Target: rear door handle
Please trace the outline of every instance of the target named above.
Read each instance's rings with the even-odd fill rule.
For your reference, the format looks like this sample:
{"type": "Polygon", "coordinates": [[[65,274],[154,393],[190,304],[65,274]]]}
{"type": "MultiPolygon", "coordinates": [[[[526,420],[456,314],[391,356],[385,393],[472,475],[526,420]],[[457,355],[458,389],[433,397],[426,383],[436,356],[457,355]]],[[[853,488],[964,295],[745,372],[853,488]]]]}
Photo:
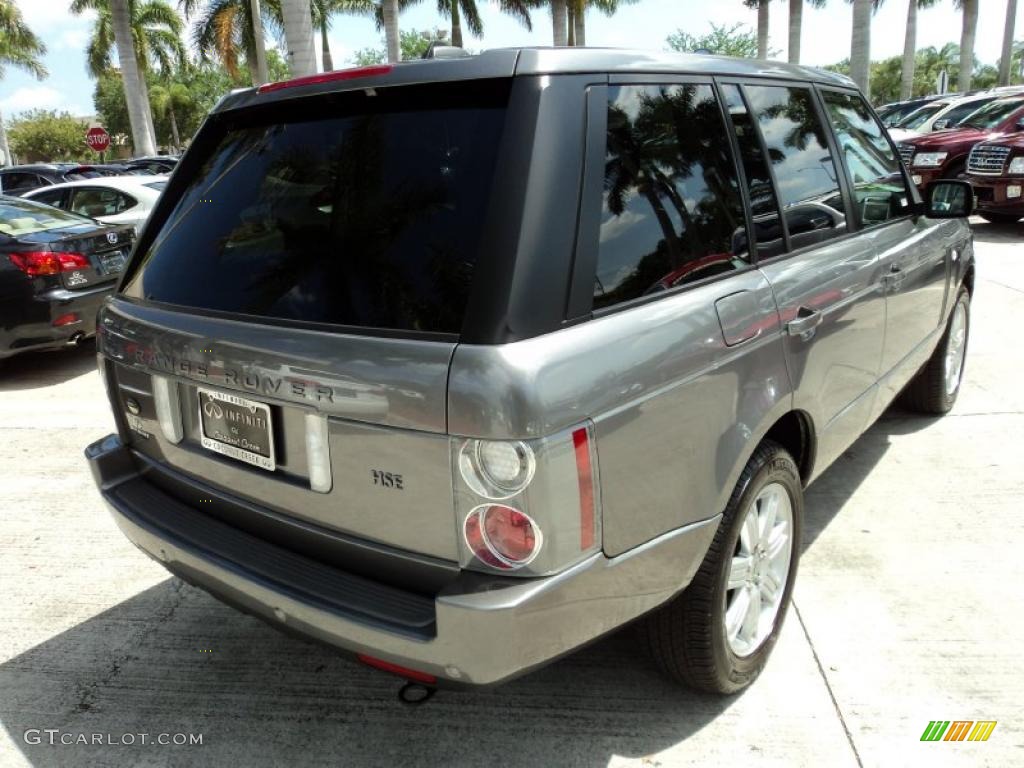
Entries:
{"type": "Polygon", "coordinates": [[[794,336],[798,336],[804,340],[808,340],[813,336],[816,329],[823,321],[823,316],[821,312],[817,310],[813,310],[807,307],[800,307],[797,314],[797,317],[786,324],[786,330],[789,335],[794,336]]]}

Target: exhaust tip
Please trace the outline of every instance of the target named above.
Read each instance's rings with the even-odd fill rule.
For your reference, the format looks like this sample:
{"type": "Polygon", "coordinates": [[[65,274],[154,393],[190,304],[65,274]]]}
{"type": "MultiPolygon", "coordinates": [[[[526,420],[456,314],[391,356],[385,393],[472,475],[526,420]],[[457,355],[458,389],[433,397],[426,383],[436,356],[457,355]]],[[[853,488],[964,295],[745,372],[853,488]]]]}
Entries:
{"type": "Polygon", "coordinates": [[[67,342],[67,346],[72,347],[76,347],[80,345],[86,338],[84,332],[79,331],[74,334],[69,338],[67,342]]]}

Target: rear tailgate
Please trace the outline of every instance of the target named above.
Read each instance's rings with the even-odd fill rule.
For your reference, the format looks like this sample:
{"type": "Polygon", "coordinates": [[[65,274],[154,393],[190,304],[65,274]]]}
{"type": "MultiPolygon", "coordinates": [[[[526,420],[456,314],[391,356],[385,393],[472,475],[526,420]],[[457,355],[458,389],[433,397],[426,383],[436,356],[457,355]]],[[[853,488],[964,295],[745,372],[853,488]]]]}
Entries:
{"type": "MultiPolygon", "coordinates": [[[[454,343],[379,338],[242,323],[141,306],[116,298],[101,311],[99,350],[112,363],[107,370],[112,397],[128,428],[125,437],[135,450],[205,484],[280,514],[408,551],[446,560],[457,560],[449,449],[445,429],[445,398],[447,374],[454,343]],[[273,470],[204,447],[200,391],[231,396],[265,407],[274,458],[273,470]],[[328,489],[314,490],[312,481],[325,457],[331,479],[328,489]],[[328,457],[322,456],[315,434],[324,430],[328,457]]],[[[206,413],[206,433],[214,432],[206,413]]]]}

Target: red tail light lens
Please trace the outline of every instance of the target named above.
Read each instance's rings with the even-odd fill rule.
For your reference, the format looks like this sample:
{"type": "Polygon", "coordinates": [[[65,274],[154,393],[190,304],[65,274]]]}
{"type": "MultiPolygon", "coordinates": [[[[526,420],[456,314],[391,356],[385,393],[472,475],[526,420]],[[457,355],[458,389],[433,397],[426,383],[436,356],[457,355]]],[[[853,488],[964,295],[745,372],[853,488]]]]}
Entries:
{"type": "Polygon", "coordinates": [[[59,273],[91,268],[91,264],[86,256],[80,253],[68,252],[25,252],[9,254],[10,261],[19,269],[29,276],[38,276],[55,275],[59,273]]]}
{"type": "Polygon", "coordinates": [[[74,324],[81,322],[81,318],[77,312],[71,312],[59,316],[52,321],[52,326],[57,327],[61,327],[74,324]]]}
{"type": "Polygon", "coordinates": [[[464,530],[467,544],[478,558],[492,567],[503,569],[515,569],[526,565],[534,559],[540,550],[542,542],[541,531],[530,517],[517,509],[502,505],[480,505],[466,519],[464,530]]]}
{"type": "Polygon", "coordinates": [[[595,528],[594,487],[588,429],[585,427],[577,429],[572,434],[577,468],[580,510],[580,546],[582,550],[587,550],[594,546],[595,534],[595,528]]]}
{"type": "Polygon", "coordinates": [[[437,681],[436,677],[430,674],[407,668],[364,654],[358,654],[357,659],[362,663],[374,668],[400,676],[410,680],[429,685],[435,684],[437,681]]]}
{"type": "Polygon", "coordinates": [[[392,71],[392,65],[374,65],[329,72],[260,85],[256,92],[261,94],[289,88],[369,77],[386,74],[392,71]]]}

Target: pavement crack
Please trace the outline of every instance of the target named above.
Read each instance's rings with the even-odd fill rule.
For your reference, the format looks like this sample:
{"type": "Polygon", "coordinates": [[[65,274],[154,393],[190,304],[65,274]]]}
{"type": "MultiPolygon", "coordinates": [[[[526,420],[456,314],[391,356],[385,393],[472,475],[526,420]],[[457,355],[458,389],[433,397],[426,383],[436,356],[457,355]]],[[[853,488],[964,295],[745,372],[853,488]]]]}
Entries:
{"type": "Polygon", "coordinates": [[[826,674],[814,644],[795,600],[792,600],[792,606],[807,642],[822,679],[843,729],[858,766],[863,768],[864,764],[854,741],[852,733],[848,725],[826,674]]]}
{"type": "Polygon", "coordinates": [[[185,598],[183,584],[179,579],[170,579],[170,586],[173,596],[169,606],[155,615],[153,621],[149,622],[147,627],[138,633],[126,647],[110,662],[105,672],[88,683],[75,683],[75,711],[81,713],[91,712],[96,703],[99,689],[111,683],[120,673],[124,664],[136,657],[131,650],[142,643],[164,623],[172,618],[185,598]]]}

